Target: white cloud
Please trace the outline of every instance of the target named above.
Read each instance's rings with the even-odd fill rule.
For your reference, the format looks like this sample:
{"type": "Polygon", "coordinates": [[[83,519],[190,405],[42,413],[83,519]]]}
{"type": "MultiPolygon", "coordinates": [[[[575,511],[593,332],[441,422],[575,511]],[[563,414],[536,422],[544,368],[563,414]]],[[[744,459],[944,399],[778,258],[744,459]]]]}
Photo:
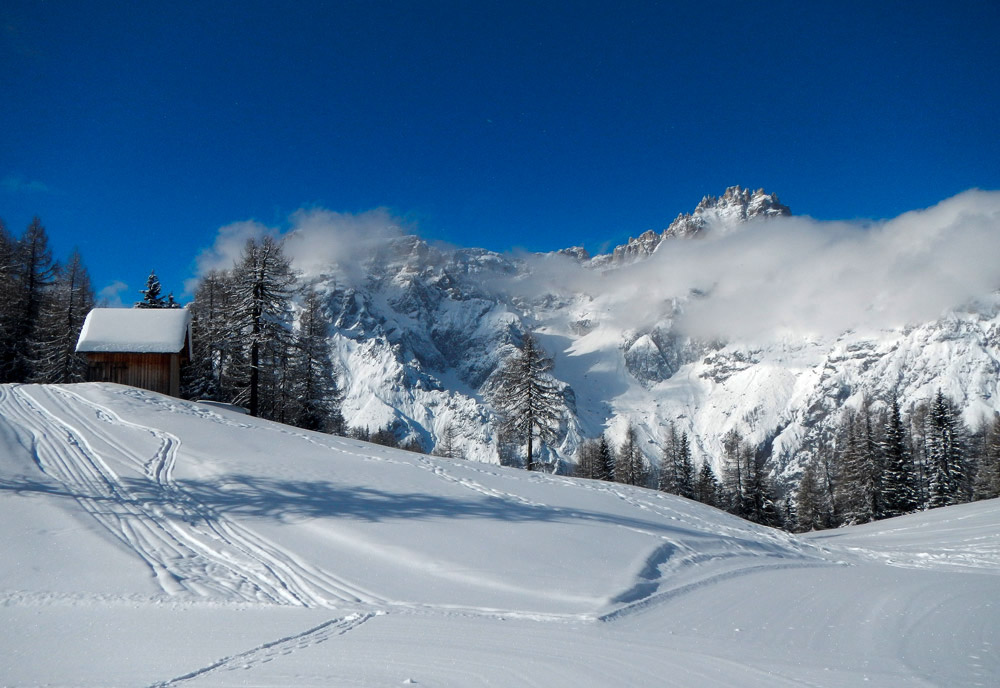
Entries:
{"type": "Polygon", "coordinates": [[[246,243],[249,239],[258,239],[269,234],[274,235],[278,234],[277,230],[270,228],[256,221],[244,221],[234,223],[221,227],[211,247],[203,250],[196,259],[199,277],[213,270],[225,270],[231,268],[239,258],[246,243]]]}
{"type": "Polygon", "coordinates": [[[1000,288],[1000,192],[968,191],[926,210],[914,211],[881,223],[821,222],[803,216],[748,223],[737,230],[697,240],[673,240],[663,243],[650,259],[600,275],[559,256],[532,256],[532,277],[504,286],[521,294],[582,292],[593,296],[600,320],[625,330],[647,327],[669,315],[673,299],[700,293],[688,299],[676,327],[684,333],[702,337],[769,338],[778,333],[835,334],[851,329],[872,330],[928,320],[1000,288]]]}
{"type": "Polygon", "coordinates": [[[97,294],[98,298],[98,303],[103,307],[107,307],[116,308],[125,306],[121,297],[122,292],[126,292],[129,288],[127,284],[118,279],[99,290],[97,294]]]}
{"type": "Polygon", "coordinates": [[[336,265],[341,275],[356,277],[364,259],[371,256],[375,250],[393,239],[403,236],[402,222],[392,217],[387,210],[380,208],[357,214],[335,212],[323,209],[300,210],[291,216],[291,229],[286,233],[284,248],[296,269],[307,275],[320,275],[336,265]]]}
{"type": "MultiPolygon", "coordinates": [[[[604,273],[584,267],[563,255],[526,255],[531,274],[514,280],[498,277],[492,288],[524,296],[584,293],[593,296],[598,319],[624,330],[651,326],[669,314],[672,302],[678,297],[687,299],[676,328],[693,336],[767,339],[779,333],[836,334],[852,329],[879,329],[932,319],[1000,287],[1000,192],[972,190],[930,208],[906,213],[892,220],[875,223],[817,221],[803,216],[748,223],[735,230],[702,239],[667,241],[648,260],[604,273]]],[[[199,276],[213,268],[230,268],[247,238],[268,233],[285,238],[285,249],[296,269],[311,277],[326,273],[352,281],[362,275],[364,260],[391,239],[403,236],[405,228],[383,208],[353,215],[314,208],[293,213],[285,232],[250,221],[222,227],[213,245],[198,258],[199,276]]]]}
{"type": "Polygon", "coordinates": [[[51,189],[45,184],[36,180],[28,180],[20,175],[6,175],[0,182],[0,188],[9,193],[36,193],[47,192],[51,189]]]}
{"type": "Polygon", "coordinates": [[[242,221],[227,225],[220,228],[211,247],[202,250],[196,259],[197,276],[185,281],[185,294],[189,295],[193,294],[201,277],[213,270],[229,270],[240,257],[243,249],[248,239],[258,239],[266,235],[278,235],[278,231],[255,221],[242,221]]]}
{"type": "Polygon", "coordinates": [[[767,337],[782,330],[808,334],[835,334],[851,329],[875,329],[934,319],[944,312],[1000,288],[1000,200],[1000,192],[969,191],[926,210],[910,212],[892,220],[874,224],[817,221],[807,218],[786,218],[751,224],[713,240],[667,243],[635,272],[648,287],[619,300],[635,316],[657,309],[657,301],[698,289],[707,295],[689,300],[679,326],[688,333],[705,336],[767,337]]]}
{"type": "Polygon", "coordinates": [[[238,222],[220,228],[212,246],[202,251],[196,260],[197,277],[185,283],[186,293],[193,293],[199,278],[212,270],[230,269],[239,258],[248,239],[270,235],[284,239],[284,252],[292,262],[294,269],[307,276],[316,276],[333,270],[338,275],[352,278],[359,275],[362,261],[391,239],[403,236],[402,223],[384,209],[376,209],[356,214],[335,212],[323,209],[301,209],[290,216],[288,226],[284,231],[253,221],[238,222]]]}

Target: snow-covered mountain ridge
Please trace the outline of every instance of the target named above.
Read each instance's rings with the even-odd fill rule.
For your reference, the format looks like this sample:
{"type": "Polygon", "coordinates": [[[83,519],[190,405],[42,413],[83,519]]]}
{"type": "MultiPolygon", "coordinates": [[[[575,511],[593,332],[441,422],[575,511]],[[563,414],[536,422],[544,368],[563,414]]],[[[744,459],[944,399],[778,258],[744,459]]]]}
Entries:
{"type": "Polygon", "coordinates": [[[904,409],[929,398],[939,387],[960,404],[969,423],[1000,409],[1000,318],[994,291],[1000,282],[990,267],[951,269],[982,250],[982,238],[1000,234],[1000,201],[994,192],[971,192],[882,224],[820,223],[796,216],[772,194],[732,187],[719,197],[706,196],[691,214],[681,214],[662,232],[647,232],[604,255],[590,257],[581,247],[545,254],[506,254],[433,245],[413,235],[393,235],[325,264],[314,259],[306,273],[326,295],[335,326],[330,341],[346,385],[345,415],[350,425],[373,428],[391,424],[401,437],[416,438],[429,451],[450,425],[466,458],[497,462],[494,417],[483,395],[491,373],[527,331],[534,331],[555,362],[554,375],[563,385],[568,414],[549,459],[571,461],[579,440],[607,431],[616,441],[631,421],[652,460],[670,422],[693,437],[699,456],[718,461],[721,436],[734,427],[757,444],[772,443],[778,472],[793,478],[813,441],[831,430],[841,409],[867,398],[878,403],[897,393],[904,409]]]}
{"type": "Polygon", "coordinates": [[[718,232],[734,225],[759,218],[790,216],[792,211],[780,202],[776,194],[770,194],[761,189],[754,191],[735,186],[727,189],[721,197],[705,196],[692,213],[680,213],[661,234],[649,229],[634,239],[630,237],[627,243],[617,247],[609,254],[596,257],[594,261],[595,265],[619,265],[632,262],[649,256],[659,247],[662,241],[668,238],[692,238],[711,228],[718,232]]]}

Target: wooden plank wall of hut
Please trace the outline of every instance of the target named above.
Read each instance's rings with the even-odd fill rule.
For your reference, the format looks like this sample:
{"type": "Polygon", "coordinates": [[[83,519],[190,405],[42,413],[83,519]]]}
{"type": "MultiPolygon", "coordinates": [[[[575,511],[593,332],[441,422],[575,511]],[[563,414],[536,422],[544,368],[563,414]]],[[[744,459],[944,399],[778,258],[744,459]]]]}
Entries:
{"type": "Polygon", "coordinates": [[[128,385],[166,394],[177,394],[176,390],[171,390],[171,359],[175,354],[107,353],[88,353],[88,381],[111,382],[128,385]]]}

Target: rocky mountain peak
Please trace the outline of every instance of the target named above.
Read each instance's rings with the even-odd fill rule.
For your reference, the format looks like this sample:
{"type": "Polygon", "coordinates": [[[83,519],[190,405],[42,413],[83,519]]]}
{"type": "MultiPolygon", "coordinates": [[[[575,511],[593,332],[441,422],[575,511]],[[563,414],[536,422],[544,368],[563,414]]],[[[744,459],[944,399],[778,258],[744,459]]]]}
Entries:
{"type": "Polygon", "coordinates": [[[567,248],[561,249],[555,253],[559,255],[563,255],[574,259],[581,262],[585,262],[591,259],[589,252],[582,246],[574,246],[567,248]]]}
{"type": "Polygon", "coordinates": [[[768,194],[762,188],[752,192],[737,185],[726,189],[721,198],[709,195],[705,196],[695,209],[695,214],[705,214],[709,211],[714,210],[723,215],[731,214],[743,220],[748,220],[761,215],[768,216],[790,215],[792,211],[786,206],[781,204],[776,194],[768,194]]]}
{"type": "Polygon", "coordinates": [[[782,204],[775,193],[768,194],[762,189],[751,191],[736,185],[726,189],[722,196],[705,195],[692,214],[681,214],[671,224],[663,234],[663,238],[670,237],[684,238],[696,236],[712,225],[730,226],[760,217],[775,217],[792,215],[789,207],[782,204]]]}
{"type": "Polygon", "coordinates": [[[630,237],[626,244],[616,247],[613,251],[611,261],[614,265],[628,264],[640,259],[647,257],[653,253],[662,239],[662,236],[653,230],[648,230],[635,238],[630,237]]]}
{"type": "Polygon", "coordinates": [[[595,265],[600,267],[626,265],[650,256],[667,237],[688,238],[699,235],[711,226],[729,227],[761,217],[766,218],[791,215],[790,209],[779,201],[777,194],[767,193],[762,189],[751,191],[737,185],[727,188],[721,196],[705,195],[692,213],[682,213],[661,233],[649,230],[635,238],[630,237],[627,243],[616,247],[611,254],[595,257],[595,265]]]}

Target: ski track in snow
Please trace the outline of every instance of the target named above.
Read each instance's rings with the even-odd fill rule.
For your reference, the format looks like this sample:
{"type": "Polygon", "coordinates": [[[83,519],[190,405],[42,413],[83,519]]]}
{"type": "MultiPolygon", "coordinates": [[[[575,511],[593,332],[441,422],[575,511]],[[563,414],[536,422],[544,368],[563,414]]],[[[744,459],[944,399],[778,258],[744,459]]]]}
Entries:
{"type": "Polygon", "coordinates": [[[622,600],[628,603],[614,610],[596,617],[596,620],[603,622],[613,622],[632,615],[646,611],[655,606],[668,603],[681,596],[720,582],[730,580],[758,572],[794,569],[815,568],[828,568],[835,565],[827,563],[776,563],[770,564],[746,565],[734,570],[709,576],[694,582],[642,595],[633,600],[622,600]]]}
{"type": "MultiPolygon", "coordinates": [[[[161,398],[135,389],[125,390],[122,395],[174,412],[178,412],[199,417],[227,426],[240,428],[259,427],[304,441],[321,448],[368,461],[377,461],[404,466],[416,466],[430,472],[444,481],[456,484],[485,496],[515,502],[534,507],[552,508],[545,504],[527,499],[517,494],[494,489],[473,480],[452,475],[440,462],[444,459],[413,452],[412,456],[417,463],[405,462],[392,459],[388,454],[399,450],[363,445],[346,438],[331,436],[328,442],[319,441],[314,436],[277,423],[255,426],[234,421],[194,403],[161,398]],[[373,449],[384,456],[372,456],[373,449]]],[[[472,462],[464,462],[461,466],[477,471],[472,462]]],[[[497,473],[484,470],[479,472],[495,477],[503,477],[497,473]]]]}
{"type": "MultiPolygon", "coordinates": [[[[113,411],[61,387],[35,387],[30,390],[45,398],[45,404],[21,387],[14,387],[12,397],[28,409],[15,417],[36,436],[36,458],[45,473],[60,481],[86,507],[87,511],[148,563],[165,592],[175,596],[187,590],[204,596],[221,595],[230,603],[234,594],[241,601],[328,607],[350,604],[404,613],[484,616],[498,618],[527,618],[557,622],[593,619],[592,614],[559,614],[489,608],[405,604],[384,599],[339,580],[327,572],[318,572],[250,531],[197,502],[173,482],[172,473],[179,440],[166,432],[120,419],[113,411]],[[81,437],[89,433],[91,442],[105,442],[118,459],[143,472],[154,484],[159,493],[152,508],[130,494],[121,481],[81,437]],[[143,463],[112,432],[100,427],[101,423],[146,433],[159,440],[159,449],[143,463]],[[40,448],[37,441],[53,423],[59,424],[78,455],[55,466],[48,465],[58,443],[49,440],[40,448]],[[155,535],[164,529],[172,547],[168,557],[162,556],[147,538],[140,540],[127,531],[137,526],[122,521],[131,517],[155,535]],[[99,485],[82,484],[65,474],[66,465],[75,466],[74,462],[90,467],[101,464],[99,485]],[[108,513],[108,502],[129,505],[128,514],[108,513]],[[210,547],[201,546],[205,528],[219,540],[210,547]],[[227,553],[219,544],[236,544],[237,554],[227,553]],[[78,405],[91,409],[93,416],[79,413],[78,405]],[[178,554],[174,549],[184,544],[191,546],[178,554]],[[314,584],[312,589],[300,584],[303,579],[314,584]],[[240,583],[219,584],[219,578],[240,583]],[[179,519],[162,508],[182,514],[179,519]],[[46,419],[33,419],[31,412],[46,419]]],[[[394,460],[386,448],[378,458],[352,449],[369,449],[346,438],[332,437],[326,442],[279,424],[253,426],[229,419],[194,403],[162,397],[136,389],[125,389],[121,395],[171,412],[195,416],[222,425],[240,428],[263,427],[329,450],[360,458],[425,469],[440,479],[492,498],[510,500],[540,508],[547,505],[508,492],[492,489],[478,482],[450,474],[435,458],[413,453],[416,463],[394,460]]],[[[0,390],[0,408],[6,403],[0,390]]],[[[498,475],[486,469],[483,474],[498,475]]]]}
{"type": "MultiPolygon", "coordinates": [[[[662,534],[645,531],[639,531],[664,540],[650,555],[644,568],[633,585],[614,596],[610,602],[618,607],[602,613],[560,614],[537,614],[510,610],[441,608],[436,610],[445,613],[469,613],[484,616],[559,621],[588,620],[611,621],[672,600],[685,593],[715,582],[764,570],[835,565],[817,561],[817,547],[792,540],[787,534],[763,530],[750,539],[745,524],[730,528],[723,527],[716,521],[695,518],[690,512],[680,513],[668,504],[661,493],[646,490],[643,495],[616,483],[592,480],[569,480],[540,473],[527,475],[506,473],[493,465],[469,461],[457,461],[454,466],[458,471],[482,475],[492,482],[511,480],[541,482],[557,480],[567,487],[606,493],[640,510],[654,514],[659,518],[676,522],[682,530],[703,529],[747,543],[735,545],[743,554],[730,551],[706,552],[679,546],[662,534]],[[720,559],[731,559],[733,568],[698,579],[697,568],[706,563],[718,564],[720,559]],[[670,586],[671,579],[682,572],[693,575],[696,580],[670,586]],[[803,558],[800,563],[791,563],[786,559],[793,551],[803,558]],[[770,541],[770,546],[762,549],[758,541],[762,536],[770,541]],[[760,563],[762,559],[781,559],[780,563],[760,563]]],[[[448,470],[445,459],[414,453],[409,458],[413,461],[401,461],[390,457],[395,450],[364,445],[346,438],[334,437],[320,439],[290,427],[274,423],[263,426],[274,432],[293,437],[319,447],[368,461],[376,461],[424,469],[440,479],[487,497],[550,510],[557,513],[566,510],[491,487],[467,477],[461,477],[448,470]]],[[[124,395],[170,411],[190,414],[233,427],[250,427],[195,404],[150,394],[141,390],[127,389],[124,395]]],[[[424,605],[404,605],[427,612],[436,611],[424,605]]]]}
{"type": "MultiPolygon", "coordinates": [[[[29,436],[38,468],[113,536],[148,565],[164,593],[123,595],[74,593],[0,592],[0,607],[101,605],[133,608],[148,604],[223,606],[278,605],[340,609],[325,622],[306,628],[327,616],[305,611],[300,632],[274,631],[244,644],[260,643],[244,651],[231,647],[143,675],[142,683],[169,675],[149,688],[220,682],[250,682],[276,676],[274,661],[307,665],[321,654],[309,649],[349,633],[377,616],[391,615],[393,622],[411,616],[537,621],[541,624],[567,624],[567,636],[584,627],[612,629],[618,621],[642,623],[646,612],[670,612],[670,606],[731,580],[751,589],[756,580],[741,577],[785,569],[828,568],[863,562],[918,568],[995,570],[996,554],[989,528],[965,538],[966,549],[920,549],[922,522],[879,526],[895,539],[893,547],[868,549],[863,532],[803,539],[722,516],[688,509],[675,497],[612,483],[504,470],[495,465],[412,454],[259,421],[252,425],[200,405],[123,387],[113,393],[173,414],[185,414],[225,426],[272,432],[366,462],[381,462],[427,473],[448,485],[447,493],[465,489],[483,498],[551,510],[567,522],[608,505],[612,526],[643,535],[634,570],[616,595],[576,613],[552,613],[386,600],[317,568],[192,497],[173,476],[182,442],[170,432],[123,419],[112,410],[116,404],[103,405],[62,386],[4,385],[0,387],[0,416],[29,436]],[[565,489],[558,497],[539,488],[545,484],[558,484],[565,489]],[[547,494],[556,507],[529,498],[547,494]]],[[[719,671],[777,685],[824,685],[817,672],[782,676],[782,663],[761,666],[714,652],[703,655],[713,668],[703,674],[705,681],[718,683],[719,671]]],[[[485,672],[481,661],[463,684],[483,683],[488,676],[506,676],[517,685],[546,685],[533,679],[530,660],[548,658],[553,647],[543,642],[514,655],[528,668],[514,668],[502,657],[485,672]]],[[[925,634],[911,632],[918,622],[899,627],[904,643],[902,660],[923,683],[945,685],[949,675],[931,667],[938,654],[925,659],[925,634]]],[[[968,669],[954,670],[964,685],[992,685],[992,627],[983,627],[976,645],[964,648],[968,669]]],[[[594,685],[613,683],[625,661],[613,657],[595,668],[594,685]]],[[[379,642],[380,622],[347,643],[379,642]]],[[[865,624],[878,622],[884,614],[879,603],[865,624]]],[[[948,614],[945,602],[923,614],[948,614]]],[[[934,522],[938,529],[951,527],[940,519],[934,522]]]]}
{"type": "MultiPolygon", "coordinates": [[[[322,448],[369,461],[377,461],[413,467],[411,462],[399,461],[387,456],[395,450],[367,445],[345,438],[332,436],[326,441],[319,441],[309,434],[275,423],[257,426],[236,422],[194,403],[160,397],[137,389],[124,390],[123,395],[174,412],[178,412],[199,417],[224,425],[237,428],[264,427],[274,432],[296,438],[322,448]],[[372,450],[376,451],[383,456],[372,456],[372,450]]],[[[528,499],[518,494],[489,487],[475,480],[454,475],[445,468],[445,459],[412,452],[417,466],[432,473],[444,481],[458,485],[485,496],[519,503],[527,506],[547,508],[559,513],[562,509],[528,499]]],[[[669,507],[657,505],[647,499],[638,499],[621,489],[619,484],[600,481],[576,481],[564,480],[563,484],[574,487],[610,493],[631,505],[669,519],[678,520],[678,513],[669,507]]],[[[514,475],[493,469],[495,465],[462,460],[455,464],[463,471],[482,474],[492,480],[526,480],[520,473],[514,475]]],[[[560,479],[560,477],[539,473],[526,478],[537,482],[560,479]]],[[[707,525],[718,527],[715,522],[703,521],[707,525]]],[[[691,516],[685,512],[684,518],[690,520],[691,516]]]]}
{"type": "MultiPolygon", "coordinates": [[[[793,540],[786,533],[756,533],[758,541],[762,535],[771,541],[770,548],[762,549],[755,542],[752,547],[736,545],[741,552],[710,552],[698,551],[672,541],[662,534],[640,531],[665,541],[650,554],[635,584],[612,599],[612,603],[622,605],[606,613],[575,615],[571,618],[610,622],[671,601],[682,595],[714,583],[766,570],[826,567],[838,565],[818,559],[817,549],[793,540]],[[719,561],[732,558],[734,568],[686,583],[672,586],[668,584],[673,576],[682,572],[689,572],[710,561],[717,570],[719,561]],[[802,562],[789,562],[788,557],[793,552],[802,557],[802,562]],[[774,563],[759,563],[762,559],[779,559],[774,563]]],[[[568,487],[607,493],[642,511],[651,512],[660,518],[680,522],[682,517],[685,530],[699,528],[751,544],[744,525],[738,528],[721,527],[718,522],[699,519],[688,512],[681,514],[667,504],[661,493],[646,490],[649,494],[639,494],[616,483],[593,480],[563,480],[559,477],[537,474],[528,479],[536,481],[559,480],[568,487]]],[[[418,457],[436,475],[492,497],[512,499],[531,506],[544,506],[556,512],[564,510],[526,499],[518,495],[488,488],[475,481],[455,477],[426,457],[418,457]]],[[[489,465],[465,461],[459,464],[462,469],[486,475],[493,479],[509,478],[503,471],[490,470],[489,465]]]]}
{"type": "MultiPolygon", "coordinates": [[[[0,393],[0,406],[11,408],[9,416],[19,421],[34,434],[36,459],[43,471],[63,484],[90,514],[149,565],[164,591],[170,595],[189,594],[250,602],[316,607],[363,605],[402,612],[459,614],[558,621],[612,621],[711,583],[764,569],[822,565],[806,554],[800,564],[786,561],[791,549],[803,550],[778,533],[770,536],[772,546],[764,549],[758,544],[745,548],[745,556],[731,552],[699,552],[678,544],[661,533],[639,531],[664,541],[655,547],[633,585],[611,598],[613,608],[602,613],[542,614],[513,610],[431,607],[390,602],[317,569],[190,497],[172,479],[179,440],[168,432],[126,421],[110,410],[62,387],[14,387],[0,393]],[[155,493],[155,499],[139,499],[109,466],[110,461],[118,461],[145,475],[155,493]],[[144,462],[119,439],[123,429],[150,436],[159,446],[144,462]],[[733,569],[697,580],[697,567],[706,562],[718,563],[718,559],[732,559],[733,569]],[[669,587],[668,582],[678,573],[695,571],[696,580],[669,587]],[[60,428],[60,440],[47,435],[48,427],[60,428]],[[783,557],[784,563],[759,563],[770,557],[783,557]]],[[[454,473],[478,473],[493,482],[526,477],[512,476],[488,464],[461,461],[449,472],[445,460],[414,453],[407,462],[392,458],[392,450],[382,449],[373,457],[371,447],[343,438],[316,438],[307,433],[276,424],[260,426],[332,451],[370,460],[421,468],[442,480],[490,498],[558,511],[565,511],[454,473]]],[[[535,482],[558,480],[570,487],[607,493],[633,507],[677,523],[682,530],[697,528],[690,513],[680,514],[655,492],[643,496],[619,485],[600,481],[575,481],[539,474],[526,478],[535,482]]],[[[171,412],[195,416],[222,425],[239,428],[256,427],[226,417],[198,404],[154,395],[137,389],[125,389],[121,395],[171,412]]],[[[743,528],[732,527],[718,533],[752,544],[743,528]]],[[[720,524],[704,522],[705,527],[718,529],[720,524]]]]}
{"type": "MultiPolygon", "coordinates": [[[[829,567],[837,564],[818,560],[815,549],[808,545],[804,546],[782,533],[756,533],[772,541],[770,548],[762,550],[759,546],[748,547],[737,545],[745,553],[727,552],[701,552],[679,546],[662,535],[641,530],[651,536],[663,538],[666,542],[653,550],[635,585],[612,598],[612,603],[622,605],[610,611],[599,614],[528,614],[482,609],[480,615],[553,621],[584,620],[610,622],[671,601],[684,594],[714,583],[762,571],[801,568],[829,567]],[[722,559],[733,559],[733,569],[683,584],[671,586],[667,585],[672,575],[694,569],[705,563],[717,564],[722,559]],[[790,562],[786,559],[792,551],[802,556],[802,562],[790,562]],[[761,559],[778,558],[782,563],[759,563],[761,559]]],[[[718,522],[694,518],[690,513],[680,514],[664,502],[663,496],[657,492],[639,496],[615,483],[589,480],[563,480],[566,486],[608,493],[638,509],[650,512],[661,518],[676,521],[684,520],[684,529],[704,527],[708,533],[714,530],[750,544],[745,528],[721,528],[718,522]]],[[[443,459],[414,454],[420,466],[442,479],[462,486],[488,497],[515,501],[528,506],[543,507],[558,513],[564,509],[528,499],[516,494],[490,488],[476,481],[451,475],[441,464],[443,459]]],[[[485,475],[492,479],[511,478],[505,472],[490,469],[489,464],[462,461],[456,465],[462,470],[485,475]]],[[[537,474],[527,479],[537,481],[562,480],[557,477],[537,474]]],[[[374,458],[369,455],[346,451],[368,461],[374,458]]],[[[376,459],[398,463],[387,457],[376,459]]],[[[390,453],[384,449],[380,453],[390,453]]]]}
{"type": "Polygon", "coordinates": [[[249,670],[257,666],[294,652],[320,644],[334,637],[343,635],[353,630],[378,614],[374,613],[356,613],[343,618],[332,619],[301,633],[273,640],[241,653],[220,659],[209,665],[171,679],[153,684],[148,688],[164,688],[175,685],[219,671],[249,670]]]}
{"type": "Polygon", "coordinates": [[[0,405],[5,415],[29,430],[34,438],[35,457],[41,470],[73,494],[86,512],[147,563],[163,590],[170,595],[220,596],[252,603],[269,603],[310,607],[382,602],[378,598],[305,563],[260,536],[194,500],[173,482],[172,476],[179,440],[166,432],[122,420],[115,413],[62,387],[14,387],[0,388],[0,405]],[[123,429],[151,436],[158,446],[152,457],[143,463],[119,438],[123,429]],[[140,496],[109,465],[116,461],[141,473],[150,481],[140,496]]]}

